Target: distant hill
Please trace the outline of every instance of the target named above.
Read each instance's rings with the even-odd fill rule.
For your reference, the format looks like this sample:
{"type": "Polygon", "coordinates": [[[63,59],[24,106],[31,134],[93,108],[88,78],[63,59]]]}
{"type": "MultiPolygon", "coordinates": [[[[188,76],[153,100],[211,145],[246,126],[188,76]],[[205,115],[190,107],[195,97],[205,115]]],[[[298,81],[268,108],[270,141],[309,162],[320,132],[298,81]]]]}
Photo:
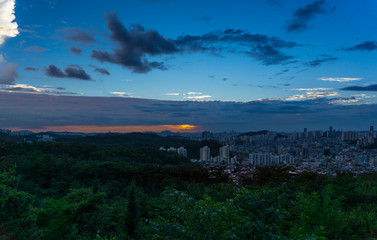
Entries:
{"type": "MultiPolygon", "coordinates": [[[[260,130],[262,131],[252,132],[248,132],[238,135],[241,136],[250,136],[263,135],[267,134],[267,133],[272,131],[264,130],[260,130]]],[[[279,133],[277,133],[277,137],[288,137],[279,133]]]]}
{"type": "Polygon", "coordinates": [[[19,142],[23,141],[24,137],[20,136],[13,136],[7,133],[0,133],[0,140],[5,141],[12,141],[19,142]]]}
{"type": "Polygon", "coordinates": [[[268,133],[270,131],[266,130],[260,130],[262,131],[252,132],[248,132],[238,135],[241,136],[251,136],[260,135],[264,135],[268,133]]]}

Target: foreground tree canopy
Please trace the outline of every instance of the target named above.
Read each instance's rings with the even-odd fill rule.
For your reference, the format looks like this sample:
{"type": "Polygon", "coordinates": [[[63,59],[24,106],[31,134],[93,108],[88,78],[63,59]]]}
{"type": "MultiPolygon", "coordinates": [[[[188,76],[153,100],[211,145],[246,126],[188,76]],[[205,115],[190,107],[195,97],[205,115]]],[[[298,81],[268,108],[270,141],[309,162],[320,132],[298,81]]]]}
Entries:
{"type": "Polygon", "coordinates": [[[100,239],[374,239],[377,235],[377,175],[365,175],[339,174],[334,179],[310,173],[304,173],[295,176],[289,175],[286,169],[260,169],[255,180],[248,185],[237,186],[230,183],[220,173],[214,180],[209,178],[206,170],[175,153],[160,151],[155,147],[138,147],[126,145],[65,142],[59,143],[26,143],[0,142],[0,239],[44,239],[48,240],[73,239],[87,240],[100,239]]]}

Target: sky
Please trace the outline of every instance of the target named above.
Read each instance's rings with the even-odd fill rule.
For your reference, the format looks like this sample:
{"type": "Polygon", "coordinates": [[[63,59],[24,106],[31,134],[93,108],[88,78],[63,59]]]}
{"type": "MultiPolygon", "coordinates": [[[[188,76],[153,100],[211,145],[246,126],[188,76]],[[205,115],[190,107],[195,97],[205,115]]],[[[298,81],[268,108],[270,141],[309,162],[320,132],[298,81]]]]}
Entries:
{"type": "Polygon", "coordinates": [[[205,131],[252,131],[264,129],[278,131],[301,131],[305,127],[312,130],[333,128],[348,130],[362,130],[377,124],[377,2],[373,0],[356,1],[352,0],[236,0],[230,1],[200,0],[185,1],[171,0],[114,0],[110,1],[94,0],[0,0],[0,128],[16,130],[89,132],[176,131],[188,132],[205,131]]]}

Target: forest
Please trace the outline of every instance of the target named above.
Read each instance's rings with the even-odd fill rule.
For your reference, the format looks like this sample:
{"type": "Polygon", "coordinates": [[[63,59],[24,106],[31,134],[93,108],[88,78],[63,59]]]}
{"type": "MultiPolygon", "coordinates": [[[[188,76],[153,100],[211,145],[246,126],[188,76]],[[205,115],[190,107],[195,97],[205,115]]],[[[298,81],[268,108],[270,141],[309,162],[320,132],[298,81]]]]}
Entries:
{"type": "Polygon", "coordinates": [[[206,169],[173,152],[158,151],[160,144],[181,145],[193,149],[210,143],[177,140],[141,138],[136,141],[120,141],[119,136],[117,141],[103,140],[63,139],[57,142],[36,142],[30,143],[7,141],[0,142],[0,240],[27,239],[57,240],[66,239],[92,240],[139,239],[327,239],[377,239],[377,174],[364,174],[356,176],[350,173],[338,173],[336,177],[329,177],[306,172],[294,175],[289,173],[289,168],[259,168],[252,182],[242,185],[236,185],[228,181],[227,177],[220,171],[215,174],[216,178],[210,179],[206,169]]]}

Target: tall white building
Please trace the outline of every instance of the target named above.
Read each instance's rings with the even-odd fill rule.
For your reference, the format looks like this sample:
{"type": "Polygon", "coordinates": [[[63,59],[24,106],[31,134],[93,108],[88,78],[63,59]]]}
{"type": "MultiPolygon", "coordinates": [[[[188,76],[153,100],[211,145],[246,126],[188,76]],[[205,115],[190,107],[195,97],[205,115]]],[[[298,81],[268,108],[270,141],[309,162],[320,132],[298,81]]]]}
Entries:
{"type": "Polygon", "coordinates": [[[272,166],[273,164],[272,159],[272,154],[270,153],[265,153],[262,152],[258,153],[253,153],[249,154],[249,161],[251,165],[258,166],[272,166]]]}
{"type": "Polygon", "coordinates": [[[219,152],[220,160],[223,161],[227,162],[227,164],[230,160],[230,150],[228,145],[225,146],[221,147],[220,146],[219,152]]]}
{"type": "Polygon", "coordinates": [[[205,161],[209,161],[211,159],[210,156],[210,148],[207,146],[202,147],[204,148],[200,148],[200,160],[205,161]]]}
{"type": "Polygon", "coordinates": [[[182,156],[187,157],[187,150],[183,147],[181,147],[177,149],[177,153],[182,156]]]}

